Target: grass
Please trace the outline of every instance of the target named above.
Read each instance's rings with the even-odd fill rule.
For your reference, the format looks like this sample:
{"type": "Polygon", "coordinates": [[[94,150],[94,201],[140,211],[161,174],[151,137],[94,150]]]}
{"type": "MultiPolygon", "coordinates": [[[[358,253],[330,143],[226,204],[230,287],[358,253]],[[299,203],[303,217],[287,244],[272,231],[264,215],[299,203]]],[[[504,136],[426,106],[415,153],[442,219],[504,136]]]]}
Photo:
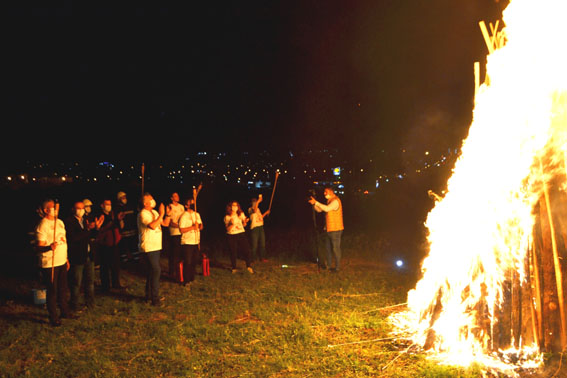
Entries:
{"type": "MultiPolygon", "coordinates": [[[[131,266],[124,272],[123,281],[128,287],[125,292],[97,296],[97,307],[92,311],[83,311],[77,320],[64,320],[63,326],[54,329],[47,324],[47,310],[31,303],[31,283],[14,278],[3,281],[4,291],[10,286],[17,294],[0,307],[0,375],[8,377],[22,376],[41,377],[363,377],[480,377],[483,373],[476,367],[467,369],[435,365],[419,353],[402,353],[408,347],[388,339],[390,327],[386,317],[398,308],[382,308],[405,302],[407,290],[415,284],[414,274],[393,269],[380,261],[380,253],[368,254],[365,258],[345,241],[344,268],[340,273],[318,272],[316,264],[297,261],[293,263],[277,259],[254,265],[256,273],[252,275],[243,270],[233,275],[227,268],[213,266],[209,277],[198,276],[190,291],[162,278],[160,293],[165,297],[161,308],[152,307],[142,301],[145,279],[139,274],[140,266],[131,266]],[[282,263],[290,264],[290,268],[281,268],[282,263]]],[[[162,257],[163,271],[167,269],[166,257],[162,257]]]]}

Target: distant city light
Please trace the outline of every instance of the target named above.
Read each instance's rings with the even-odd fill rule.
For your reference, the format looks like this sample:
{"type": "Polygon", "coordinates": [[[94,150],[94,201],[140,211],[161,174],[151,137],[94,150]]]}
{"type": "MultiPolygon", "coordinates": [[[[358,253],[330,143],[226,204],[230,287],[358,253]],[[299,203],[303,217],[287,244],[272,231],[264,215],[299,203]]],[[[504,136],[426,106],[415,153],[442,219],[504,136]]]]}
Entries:
{"type": "Polygon", "coordinates": [[[404,264],[405,263],[401,260],[397,260],[396,262],[396,266],[398,267],[402,267],[404,264]]]}

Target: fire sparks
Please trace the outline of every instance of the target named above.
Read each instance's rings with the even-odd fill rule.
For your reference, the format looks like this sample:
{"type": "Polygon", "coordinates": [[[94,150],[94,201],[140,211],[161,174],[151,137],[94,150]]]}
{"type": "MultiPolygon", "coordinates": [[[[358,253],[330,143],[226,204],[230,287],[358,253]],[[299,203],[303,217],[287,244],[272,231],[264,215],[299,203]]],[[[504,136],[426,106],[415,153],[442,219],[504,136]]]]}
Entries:
{"type": "Polygon", "coordinates": [[[435,206],[427,218],[429,254],[422,264],[422,278],[408,294],[408,311],[394,315],[391,319],[397,332],[407,335],[417,344],[443,362],[463,366],[478,363],[513,376],[515,367],[533,367],[542,362],[536,341],[526,345],[512,334],[510,344],[516,348],[501,351],[501,342],[496,342],[497,327],[501,327],[498,316],[510,290],[506,285],[513,276],[525,287],[528,274],[525,263],[535,222],[534,208],[543,195],[545,183],[560,175],[565,175],[567,151],[567,53],[563,46],[567,40],[567,3],[563,0],[512,0],[503,13],[504,29],[498,33],[487,59],[486,80],[476,91],[473,121],[443,198],[437,198],[435,206]]]}

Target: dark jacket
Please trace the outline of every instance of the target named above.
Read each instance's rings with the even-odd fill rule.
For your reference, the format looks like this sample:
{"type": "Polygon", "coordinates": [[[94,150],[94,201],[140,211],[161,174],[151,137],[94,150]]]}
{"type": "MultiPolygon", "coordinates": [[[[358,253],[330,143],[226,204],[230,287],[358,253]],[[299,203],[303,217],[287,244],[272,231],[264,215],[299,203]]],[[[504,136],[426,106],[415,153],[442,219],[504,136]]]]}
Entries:
{"type": "Polygon", "coordinates": [[[79,220],[74,216],[71,216],[64,221],[65,225],[68,248],[68,259],[71,265],[81,265],[85,263],[87,258],[89,255],[89,242],[93,235],[97,231],[93,230],[89,231],[87,227],[87,221],[83,221],[84,229],[80,224],[79,220]]]}
{"type": "Polygon", "coordinates": [[[97,235],[96,241],[99,245],[107,247],[113,247],[117,246],[119,241],[121,237],[119,229],[119,223],[113,211],[109,214],[104,214],[104,220],[100,229],[97,235]]]}

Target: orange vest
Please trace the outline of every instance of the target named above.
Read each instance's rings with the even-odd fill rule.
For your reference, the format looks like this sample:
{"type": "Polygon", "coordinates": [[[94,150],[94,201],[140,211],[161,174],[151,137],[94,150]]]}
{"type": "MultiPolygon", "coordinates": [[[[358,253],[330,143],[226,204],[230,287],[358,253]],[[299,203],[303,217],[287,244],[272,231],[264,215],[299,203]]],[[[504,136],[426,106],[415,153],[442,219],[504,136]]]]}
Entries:
{"type": "Polygon", "coordinates": [[[326,213],[326,228],[327,232],[338,231],[344,230],[343,217],[342,204],[339,198],[337,197],[330,200],[332,201],[337,200],[339,204],[338,210],[333,210],[326,213]]]}

